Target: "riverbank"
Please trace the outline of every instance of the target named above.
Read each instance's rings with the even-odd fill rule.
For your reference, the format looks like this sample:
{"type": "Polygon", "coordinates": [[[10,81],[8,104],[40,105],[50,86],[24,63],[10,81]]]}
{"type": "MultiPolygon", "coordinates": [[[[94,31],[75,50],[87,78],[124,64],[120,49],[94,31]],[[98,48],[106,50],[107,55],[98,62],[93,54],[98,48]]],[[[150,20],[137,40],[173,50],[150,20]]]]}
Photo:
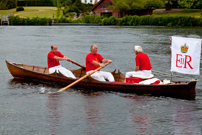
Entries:
{"type": "MultiPolygon", "coordinates": [[[[142,25],[156,26],[170,26],[174,27],[178,26],[185,27],[189,27],[202,26],[202,17],[200,18],[193,17],[187,16],[154,16],[147,15],[149,16],[126,16],[122,18],[116,18],[113,16],[112,16],[109,18],[105,18],[98,16],[87,16],[82,18],[76,19],[70,19],[62,17],[58,19],[57,17],[54,21],[54,24],[58,24],[71,23],[76,23],[83,24],[81,23],[88,24],[95,24],[104,26],[108,25],[125,26],[138,26],[142,25]]],[[[11,16],[9,17],[10,23],[9,21],[10,25],[52,25],[53,20],[50,18],[41,18],[37,17],[31,18],[22,18],[18,16],[11,16]]]]}
{"type": "MultiPolygon", "coordinates": [[[[72,23],[69,25],[74,25],[79,23],[79,25],[95,25],[93,24],[100,25],[107,25],[128,26],[137,26],[141,25],[160,26],[184,26],[188,27],[193,26],[202,26],[202,20],[201,13],[202,15],[202,10],[192,10],[178,9],[174,9],[167,11],[164,9],[160,9],[154,10],[153,15],[151,16],[126,16],[122,18],[116,18],[114,17],[106,18],[98,16],[87,16],[82,18],[74,19],[67,18],[63,17],[55,18],[53,24],[52,15],[57,12],[56,11],[56,7],[25,7],[25,11],[15,12],[14,9],[10,10],[7,10],[7,14],[9,11],[10,13],[10,25],[53,25],[51,24],[58,25],[63,25],[67,23],[72,23]]],[[[6,11],[2,12],[0,9],[0,14],[3,13],[5,16],[6,12],[6,11]]]]}

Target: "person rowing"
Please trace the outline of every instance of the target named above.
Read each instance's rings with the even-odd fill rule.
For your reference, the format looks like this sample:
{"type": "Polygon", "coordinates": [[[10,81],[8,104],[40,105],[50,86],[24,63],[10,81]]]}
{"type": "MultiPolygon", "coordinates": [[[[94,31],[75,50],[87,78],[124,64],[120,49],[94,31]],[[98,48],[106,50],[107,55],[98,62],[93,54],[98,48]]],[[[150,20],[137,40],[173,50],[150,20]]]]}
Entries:
{"type": "Polygon", "coordinates": [[[65,68],[60,65],[59,61],[64,60],[71,61],[75,62],[69,58],[68,57],[63,55],[61,52],[57,51],[57,45],[52,45],[51,47],[51,51],[49,52],[47,56],[47,60],[49,71],[50,74],[55,72],[55,70],[58,74],[59,72],[62,73],[64,76],[69,77],[75,79],[76,79],[76,78],[73,73],[69,70],[65,68]]]}
{"type": "Polygon", "coordinates": [[[134,51],[136,55],[135,62],[136,60],[136,66],[134,70],[134,71],[127,72],[126,74],[126,78],[132,77],[134,75],[149,76],[151,75],[151,69],[152,69],[150,61],[148,55],[142,52],[143,51],[141,46],[135,46],[134,49],[134,51]]]}
{"type": "MultiPolygon", "coordinates": [[[[86,74],[87,74],[100,67],[105,67],[105,65],[101,63],[112,63],[112,60],[106,59],[104,59],[101,55],[97,53],[98,49],[97,45],[93,44],[92,46],[91,44],[90,51],[91,51],[86,57],[86,74]]],[[[107,81],[105,80],[111,81],[115,81],[113,76],[110,72],[100,71],[96,71],[95,73],[91,75],[91,77],[97,80],[102,81],[107,81]]]]}

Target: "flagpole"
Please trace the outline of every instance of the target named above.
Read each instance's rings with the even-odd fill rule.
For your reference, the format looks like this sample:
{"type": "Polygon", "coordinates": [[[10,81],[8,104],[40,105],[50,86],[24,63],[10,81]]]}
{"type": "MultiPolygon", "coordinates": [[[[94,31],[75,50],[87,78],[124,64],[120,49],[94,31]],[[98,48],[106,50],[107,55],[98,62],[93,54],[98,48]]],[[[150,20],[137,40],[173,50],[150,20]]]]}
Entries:
{"type": "Polygon", "coordinates": [[[171,73],[171,82],[172,80],[172,71],[171,73]]]}

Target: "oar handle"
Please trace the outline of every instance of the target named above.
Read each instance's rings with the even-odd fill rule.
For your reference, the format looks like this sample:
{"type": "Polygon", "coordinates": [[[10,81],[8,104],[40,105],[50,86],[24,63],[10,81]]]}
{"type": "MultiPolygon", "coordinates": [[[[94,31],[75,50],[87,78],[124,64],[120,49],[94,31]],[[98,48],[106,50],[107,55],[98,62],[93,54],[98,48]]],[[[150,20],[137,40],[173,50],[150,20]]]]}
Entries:
{"type": "Polygon", "coordinates": [[[71,60],[69,61],[76,65],[81,67],[81,68],[85,69],[85,67],[79,64],[74,61],[71,60]]]}

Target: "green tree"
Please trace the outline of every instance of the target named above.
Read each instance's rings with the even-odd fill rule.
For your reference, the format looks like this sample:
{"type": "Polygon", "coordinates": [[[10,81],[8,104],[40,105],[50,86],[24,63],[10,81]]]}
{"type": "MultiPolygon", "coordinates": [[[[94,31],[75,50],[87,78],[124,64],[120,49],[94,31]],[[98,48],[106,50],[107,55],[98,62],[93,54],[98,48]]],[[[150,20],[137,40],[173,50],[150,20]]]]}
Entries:
{"type": "Polygon", "coordinates": [[[61,1],[59,0],[57,0],[57,10],[56,14],[57,18],[59,18],[62,6],[61,1]]]}
{"type": "MultiPolygon", "coordinates": [[[[72,4],[72,0],[60,0],[60,3],[64,6],[66,6],[72,4]]],[[[53,4],[53,6],[57,6],[57,0],[52,0],[53,4]]]]}
{"type": "Polygon", "coordinates": [[[162,7],[164,3],[163,4],[163,0],[112,0],[112,4],[113,2],[112,7],[113,9],[117,9],[123,11],[133,10],[137,10],[149,8],[151,7],[158,8],[162,7]]]}
{"type": "Polygon", "coordinates": [[[77,13],[77,17],[78,17],[80,13],[88,14],[90,10],[93,6],[92,4],[84,4],[80,2],[82,1],[78,0],[75,0],[75,2],[71,4],[70,3],[67,7],[66,5],[63,11],[64,16],[65,15],[70,12],[76,12],[77,13]]]}
{"type": "Polygon", "coordinates": [[[194,7],[200,9],[202,9],[202,0],[198,0],[195,5],[194,7]]]}
{"type": "Polygon", "coordinates": [[[182,8],[189,9],[193,8],[194,2],[197,0],[178,0],[178,3],[182,8]]]}
{"type": "Polygon", "coordinates": [[[161,0],[147,0],[145,4],[145,8],[149,8],[152,7],[156,8],[160,8],[164,6],[164,2],[161,0]]]}
{"type": "Polygon", "coordinates": [[[16,6],[15,0],[0,0],[0,10],[5,10],[13,8],[17,7],[16,6]]]}
{"type": "Polygon", "coordinates": [[[178,3],[181,7],[188,9],[196,8],[201,9],[202,9],[202,0],[179,0],[178,3]]]}
{"type": "Polygon", "coordinates": [[[144,8],[145,0],[112,0],[112,7],[113,9],[117,9],[123,11],[138,9],[142,9],[144,8]]]}

